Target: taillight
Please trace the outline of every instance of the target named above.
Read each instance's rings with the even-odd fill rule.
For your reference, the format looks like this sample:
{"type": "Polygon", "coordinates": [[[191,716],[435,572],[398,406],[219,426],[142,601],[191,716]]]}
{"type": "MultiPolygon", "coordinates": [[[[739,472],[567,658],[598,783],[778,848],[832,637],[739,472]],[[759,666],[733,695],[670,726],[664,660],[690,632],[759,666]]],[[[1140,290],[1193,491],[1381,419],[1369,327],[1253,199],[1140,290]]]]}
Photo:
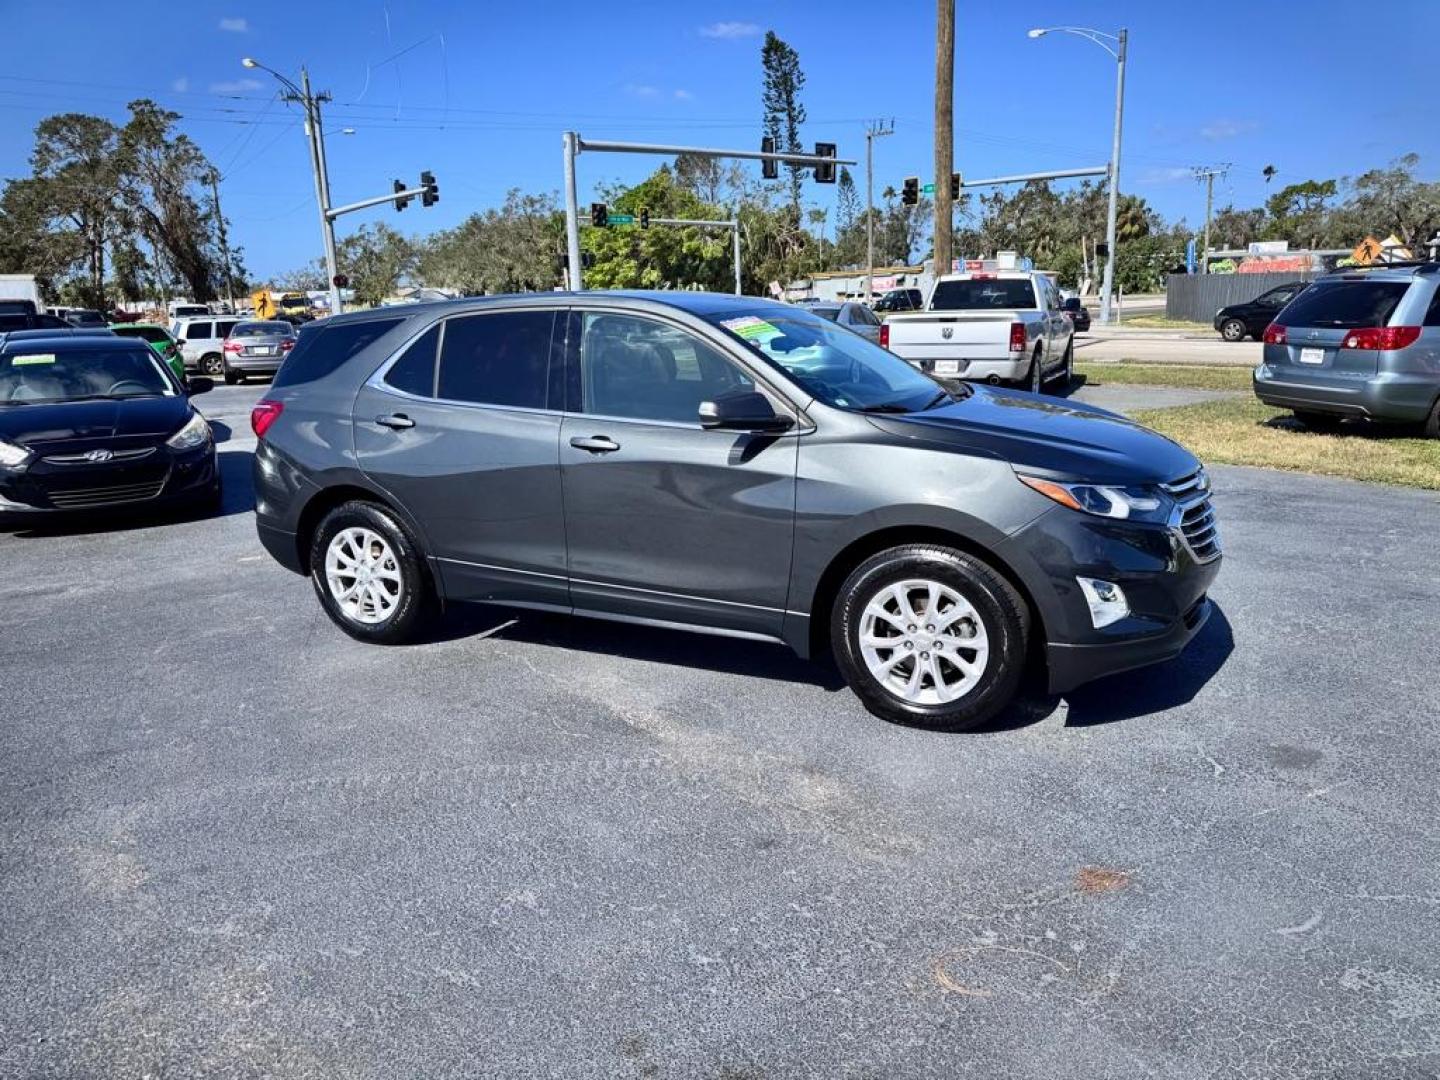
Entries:
{"type": "Polygon", "coordinates": [[[296,343],[295,339],[288,338],[281,341],[281,350],[287,352],[294,348],[296,343]]]}
{"type": "Polygon", "coordinates": [[[227,339],[223,343],[222,347],[224,352],[235,353],[241,352],[243,347],[239,341],[231,339],[227,339]]]}
{"type": "Polygon", "coordinates": [[[1010,326],[1009,343],[1009,351],[1013,353],[1022,353],[1026,351],[1027,343],[1026,326],[1020,322],[1012,322],[1010,326]]]}
{"type": "Polygon", "coordinates": [[[1391,351],[1405,348],[1414,343],[1420,337],[1422,327],[1417,326],[1393,326],[1389,327],[1363,328],[1350,331],[1342,341],[1342,348],[1384,351],[1391,351]]]}
{"type": "Polygon", "coordinates": [[[882,323],[879,330],[879,344],[881,347],[888,348],[890,341],[890,328],[888,324],[882,323]]]}
{"type": "Polygon", "coordinates": [[[1264,344],[1285,345],[1287,341],[1287,330],[1286,326],[1276,323],[1272,323],[1266,327],[1263,337],[1264,344]]]}
{"type": "Polygon", "coordinates": [[[257,438],[262,438],[283,411],[283,403],[267,400],[261,400],[252,409],[250,419],[252,430],[257,438]]]}

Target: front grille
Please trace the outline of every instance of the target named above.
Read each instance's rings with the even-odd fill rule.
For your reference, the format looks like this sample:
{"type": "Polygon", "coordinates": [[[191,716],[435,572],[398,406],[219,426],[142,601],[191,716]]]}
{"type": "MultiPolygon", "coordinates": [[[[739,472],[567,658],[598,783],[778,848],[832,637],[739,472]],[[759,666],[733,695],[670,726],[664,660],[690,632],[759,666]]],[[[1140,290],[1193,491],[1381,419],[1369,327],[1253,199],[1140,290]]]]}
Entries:
{"type": "Polygon", "coordinates": [[[1222,550],[1213,506],[1211,502],[1208,475],[1201,469],[1162,486],[1177,502],[1177,514],[1171,521],[1195,559],[1200,562],[1208,562],[1218,557],[1222,550]]]}
{"type": "Polygon", "coordinates": [[[143,501],[153,498],[158,495],[165,485],[166,476],[162,476],[158,479],[94,487],[51,490],[48,495],[50,501],[56,508],[67,509],[88,508],[143,501]]]}
{"type": "MultiPolygon", "coordinates": [[[[90,452],[78,452],[61,454],[49,455],[42,458],[45,463],[64,465],[94,465],[98,463],[87,456],[90,452]]],[[[114,462],[125,462],[139,460],[156,452],[155,446],[137,449],[127,450],[115,450],[110,452],[111,456],[103,460],[114,462]]]]}

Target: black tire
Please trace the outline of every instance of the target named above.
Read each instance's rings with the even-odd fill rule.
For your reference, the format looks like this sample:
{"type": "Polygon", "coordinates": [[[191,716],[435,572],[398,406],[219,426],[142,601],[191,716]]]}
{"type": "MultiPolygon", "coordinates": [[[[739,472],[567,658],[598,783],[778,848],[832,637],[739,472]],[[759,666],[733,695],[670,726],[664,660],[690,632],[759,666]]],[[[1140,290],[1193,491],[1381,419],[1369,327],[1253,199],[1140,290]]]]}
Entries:
{"type": "Polygon", "coordinates": [[[309,554],[310,576],[320,603],[332,620],[351,637],[370,643],[388,645],[404,644],[419,639],[433,615],[435,594],[418,544],[399,520],[386,508],[374,503],[356,500],[344,503],[327,514],[316,529],[311,541],[309,554]],[[344,610],[327,583],[326,556],[331,540],[347,528],[362,528],[377,534],[388,544],[400,576],[400,594],[393,610],[381,621],[370,623],[359,621],[344,610]]]}
{"type": "Polygon", "coordinates": [[[198,370],[202,374],[213,378],[225,374],[225,367],[222,355],[217,353],[211,353],[202,357],[198,366],[198,370]]]}
{"type": "Polygon", "coordinates": [[[1058,385],[1058,392],[1062,393],[1070,388],[1073,382],[1074,343],[1073,336],[1067,344],[1060,372],[1054,377],[1058,385]]]}
{"type": "Polygon", "coordinates": [[[1248,330],[1242,319],[1229,319],[1221,324],[1220,332],[1223,339],[1230,342],[1239,342],[1245,340],[1248,334],[1248,330]]]}
{"type": "Polygon", "coordinates": [[[1440,399],[1436,400],[1427,419],[1422,426],[1423,437],[1440,439],[1440,399]]]}
{"type": "Polygon", "coordinates": [[[1294,410],[1295,417],[1309,430],[1316,432],[1332,432],[1339,429],[1343,418],[1337,415],[1310,411],[1294,410]]]}
{"type": "MultiPolygon", "coordinates": [[[[842,585],[830,617],[831,646],[838,665],[849,686],[871,713],[890,722],[934,730],[963,732],[983,725],[1012,702],[1026,666],[1030,616],[1024,600],[1004,577],[981,559],[945,546],[913,544],[881,551],[857,567],[842,585]],[[867,666],[860,641],[866,606],[890,586],[905,580],[935,581],[967,600],[982,624],[989,643],[987,662],[973,685],[954,700],[941,703],[910,702],[885,687],[867,666]]],[[[920,661],[902,658],[896,666],[897,675],[913,672],[920,661]]]]}
{"type": "Polygon", "coordinates": [[[1041,347],[1037,346],[1031,360],[1031,364],[1025,377],[1024,388],[1029,391],[1036,394],[1043,393],[1044,381],[1043,363],[1041,357],[1041,347]]]}

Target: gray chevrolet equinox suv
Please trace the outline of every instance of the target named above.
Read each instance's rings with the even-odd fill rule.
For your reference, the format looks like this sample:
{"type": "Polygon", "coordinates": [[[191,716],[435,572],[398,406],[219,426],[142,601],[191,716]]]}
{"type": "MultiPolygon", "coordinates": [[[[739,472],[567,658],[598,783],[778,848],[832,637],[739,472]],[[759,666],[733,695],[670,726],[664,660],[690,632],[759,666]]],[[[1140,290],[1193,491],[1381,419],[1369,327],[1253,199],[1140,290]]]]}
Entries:
{"type": "Polygon", "coordinates": [[[347,634],[382,645],[415,639],[437,602],[478,601],[785,643],[803,657],[829,647],[849,684],[871,711],[888,720],[951,731],[981,724],[1010,702],[1027,664],[1043,665],[1051,691],[1178,655],[1206,620],[1221,553],[1205,470],[1188,451],[1147,429],[1101,409],[967,383],[950,392],[887,351],[801,308],[750,298],[686,292],[602,292],[487,298],[344,315],[305,330],[253,415],[257,533],[279,563],[311,578],[321,605],[347,634]]]}
{"type": "Polygon", "coordinates": [[[1429,437],[1440,437],[1440,263],[1425,262],[1345,269],[1318,280],[1283,308],[1265,331],[1263,358],[1253,377],[1255,393],[1265,404],[1290,409],[1307,426],[1324,430],[1351,416],[1385,422],[1418,424],[1429,437]]]}

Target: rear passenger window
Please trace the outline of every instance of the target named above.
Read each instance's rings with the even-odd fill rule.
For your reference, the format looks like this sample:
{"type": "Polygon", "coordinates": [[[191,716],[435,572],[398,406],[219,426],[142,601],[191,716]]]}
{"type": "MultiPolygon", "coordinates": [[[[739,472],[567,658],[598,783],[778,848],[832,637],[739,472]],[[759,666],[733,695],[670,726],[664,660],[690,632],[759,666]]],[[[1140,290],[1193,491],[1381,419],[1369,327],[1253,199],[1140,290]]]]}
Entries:
{"type": "Polygon", "coordinates": [[[450,318],[444,325],[437,397],[454,401],[542,409],[547,407],[547,396],[550,342],[555,315],[554,311],[515,311],[450,318]]]}
{"type": "Polygon", "coordinates": [[[330,374],[369,345],[400,324],[405,319],[395,318],[343,323],[338,325],[302,328],[296,345],[282,364],[272,383],[276,387],[310,382],[330,374]]]}
{"type": "Polygon", "coordinates": [[[186,329],[186,339],[191,341],[198,340],[205,340],[210,338],[212,333],[212,324],[207,322],[189,324],[186,329]]]}
{"type": "Polygon", "coordinates": [[[435,368],[441,327],[437,324],[409,346],[390,368],[384,377],[384,382],[398,390],[417,396],[430,397],[434,395],[435,368]]]}

